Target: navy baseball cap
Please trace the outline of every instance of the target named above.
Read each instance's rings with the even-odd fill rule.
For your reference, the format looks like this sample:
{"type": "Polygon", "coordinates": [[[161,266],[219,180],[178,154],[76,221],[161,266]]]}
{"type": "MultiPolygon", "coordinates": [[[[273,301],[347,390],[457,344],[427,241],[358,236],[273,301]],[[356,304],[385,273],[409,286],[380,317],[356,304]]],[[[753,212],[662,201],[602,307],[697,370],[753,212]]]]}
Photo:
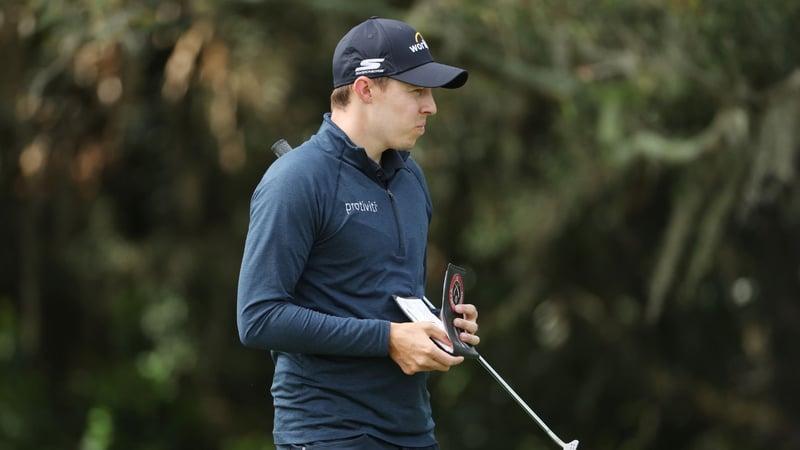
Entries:
{"type": "Polygon", "coordinates": [[[420,33],[402,21],[372,17],[353,28],[339,41],[333,56],[333,82],[334,88],[353,83],[361,75],[371,78],[388,77],[413,85],[432,88],[436,87],[453,88],[461,87],[467,81],[468,73],[463,69],[435,62],[430,52],[428,45],[420,33]]]}

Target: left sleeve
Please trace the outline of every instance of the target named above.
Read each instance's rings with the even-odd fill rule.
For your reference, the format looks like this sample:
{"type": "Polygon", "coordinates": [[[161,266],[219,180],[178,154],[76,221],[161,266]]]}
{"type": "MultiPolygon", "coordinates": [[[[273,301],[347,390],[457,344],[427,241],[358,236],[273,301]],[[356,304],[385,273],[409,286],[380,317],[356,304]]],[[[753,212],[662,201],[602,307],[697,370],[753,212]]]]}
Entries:
{"type": "Polygon", "coordinates": [[[240,272],[237,296],[237,323],[240,340],[245,346],[279,351],[347,356],[384,356],[388,354],[389,322],[385,320],[338,317],[322,313],[293,303],[294,288],[302,273],[314,242],[320,218],[319,201],[315,194],[313,176],[291,168],[302,164],[285,165],[299,148],[277,160],[264,177],[252,196],[250,220],[240,272]]]}

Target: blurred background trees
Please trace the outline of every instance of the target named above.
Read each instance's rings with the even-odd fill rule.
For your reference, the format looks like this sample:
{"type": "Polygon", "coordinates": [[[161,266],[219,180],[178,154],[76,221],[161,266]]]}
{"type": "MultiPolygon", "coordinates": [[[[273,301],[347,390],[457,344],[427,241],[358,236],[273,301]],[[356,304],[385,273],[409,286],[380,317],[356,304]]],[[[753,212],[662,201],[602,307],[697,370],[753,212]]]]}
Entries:
{"type": "MultiPolygon", "coordinates": [[[[331,54],[340,36],[371,14],[401,19],[423,31],[436,59],[470,69],[470,80],[463,90],[436,92],[439,110],[414,154],[426,172],[436,207],[429,252],[429,297],[438,298],[447,261],[470,268],[468,299],[481,307],[482,353],[564,440],[580,439],[584,449],[799,449],[800,391],[794,377],[800,372],[800,194],[797,181],[800,144],[800,45],[793,27],[800,22],[800,3],[788,0],[559,1],[555,0],[453,1],[59,1],[27,0],[0,5],[0,447],[12,449],[198,449],[251,450],[272,448],[269,354],[241,348],[235,329],[235,291],[252,190],[274,157],[267,149],[279,137],[297,145],[313,133],[329,106],[331,54]]],[[[433,374],[431,387],[442,449],[548,449],[554,446],[476,363],[468,362],[444,374],[433,374]]]]}

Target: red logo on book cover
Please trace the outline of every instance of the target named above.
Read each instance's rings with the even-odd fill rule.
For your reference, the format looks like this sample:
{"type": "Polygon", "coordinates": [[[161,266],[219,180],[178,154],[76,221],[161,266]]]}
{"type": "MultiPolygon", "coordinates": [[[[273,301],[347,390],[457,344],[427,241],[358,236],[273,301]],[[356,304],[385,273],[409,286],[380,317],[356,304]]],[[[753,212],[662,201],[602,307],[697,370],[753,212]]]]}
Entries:
{"type": "Polygon", "coordinates": [[[455,305],[463,303],[464,299],[464,294],[463,283],[461,275],[455,272],[450,282],[449,291],[449,299],[451,310],[455,312],[455,305]]]}

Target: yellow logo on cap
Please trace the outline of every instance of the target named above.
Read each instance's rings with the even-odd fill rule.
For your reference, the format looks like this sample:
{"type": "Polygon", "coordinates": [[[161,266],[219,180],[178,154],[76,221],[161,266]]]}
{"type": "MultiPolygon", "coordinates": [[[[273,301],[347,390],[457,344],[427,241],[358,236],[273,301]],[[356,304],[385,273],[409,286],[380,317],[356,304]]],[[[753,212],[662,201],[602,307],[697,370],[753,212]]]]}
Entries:
{"type": "Polygon", "coordinates": [[[429,48],[421,33],[417,31],[414,38],[415,40],[415,44],[409,47],[412,53],[416,53],[418,51],[425,49],[429,49],[429,48]]]}

